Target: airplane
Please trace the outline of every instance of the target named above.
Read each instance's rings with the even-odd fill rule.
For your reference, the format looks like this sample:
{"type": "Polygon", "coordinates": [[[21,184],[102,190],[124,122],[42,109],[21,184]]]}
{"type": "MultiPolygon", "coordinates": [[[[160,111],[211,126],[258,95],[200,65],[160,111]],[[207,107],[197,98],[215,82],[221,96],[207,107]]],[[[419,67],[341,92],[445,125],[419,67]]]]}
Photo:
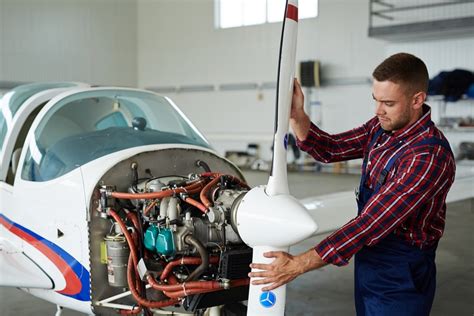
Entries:
{"type": "Polygon", "coordinates": [[[57,305],[60,316],[63,307],[89,314],[134,314],[221,315],[230,306],[240,309],[240,315],[262,315],[258,310],[263,308],[273,315],[283,315],[285,302],[285,287],[266,293],[267,299],[261,301],[258,287],[249,286],[249,264],[269,249],[288,249],[289,245],[310,236],[316,229],[316,225],[301,204],[289,195],[286,174],[286,147],[296,48],[297,0],[287,1],[282,46],[280,102],[276,107],[278,124],[275,128],[274,163],[268,186],[260,186],[251,190],[239,169],[229,161],[215,153],[206,139],[170,99],[145,90],[113,87],[95,87],[82,83],[35,83],[20,86],[5,94],[0,101],[0,136],[1,143],[0,170],[0,285],[16,287],[57,305]],[[278,238],[270,238],[282,225],[295,236],[274,244],[278,238]],[[265,240],[255,235],[264,218],[270,229],[265,240]],[[248,300],[249,292],[256,291],[246,307],[235,303],[248,300]]]}
{"type": "MultiPolygon", "coordinates": [[[[70,82],[35,83],[20,86],[6,93],[0,101],[0,286],[16,287],[59,306],[56,315],[60,315],[64,307],[88,314],[220,315],[231,309],[237,309],[240,315],[283,315],[285,304],[285,286],[271,292],[261,292],[260,287],[251,285],[247,276],[250,262],[265,262],[262,253],[270,249],[287,250],[289,246],[310,236],[334,230],[354,216],[355,203],[352,191],[297,201],[289,195],[286,177],[286,138],[294,72],[297,24],[297,0],[288,0],[286,8],[282,36],[272,172],[267,186],[249,188],[240,170],[232,163],[215,152],[204,136],[169,98],[145,90],[114,87],[92,87],[86,83],[70,82]],[[280,240],[276,232],[286,231],[285,240],[280,240]]],[[[451,189],[458,193],[453,200],[474,194],[468,190],[471,180],[460,180],[451,189]]]]}

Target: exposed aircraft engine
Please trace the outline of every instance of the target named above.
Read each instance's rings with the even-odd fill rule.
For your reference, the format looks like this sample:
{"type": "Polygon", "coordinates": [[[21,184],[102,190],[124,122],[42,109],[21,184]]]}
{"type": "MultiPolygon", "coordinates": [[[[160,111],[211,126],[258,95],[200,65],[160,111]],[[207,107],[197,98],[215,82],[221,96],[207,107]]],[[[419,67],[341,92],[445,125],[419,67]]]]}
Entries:
{"type": "Polygon", "coordinates": [[[119,164],[105,175],[97,186],[93,203],[95,209],[92,220],[91,233],[96,239],[91,249],[100,249],[101,262],[92,262],[92,295],[95,302],[95,309],[102,314],[114,312],[107,306],[124,313],[137,313],[145,308],[159,315],[161,309],[174,310],[184,314],[198,313],[209,307],[241,302],[247,299],[249,280],[247,276],[252,258],[252,250],[241,241],[236,225],[236,208],[249,188],[236,168],[225,160],[208,152],[198,150],[170,149],[160,151],[143,153],[119,164]],[[167,159],[156,168],[159,157],[167,159]],[[119,302],[111,303],[117,297],[119,302]]]}

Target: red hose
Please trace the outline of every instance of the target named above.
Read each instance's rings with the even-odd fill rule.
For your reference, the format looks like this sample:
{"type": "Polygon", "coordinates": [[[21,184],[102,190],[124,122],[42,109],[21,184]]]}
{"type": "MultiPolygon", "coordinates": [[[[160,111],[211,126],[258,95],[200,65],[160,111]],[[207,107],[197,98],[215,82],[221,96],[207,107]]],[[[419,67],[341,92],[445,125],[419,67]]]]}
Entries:
{"type": "MultiPolygon", "coordinates": [[[[186,289],[182,289],[178,291],[170,292],[165,292],[165,295],[171,298],[181,298],[185,296],[205,293],[218,291],[223,290],[225,290],[220,287],[218,288],[214,288],[202,289],[198,288],[186,289]]],[[[247,278],[245,279],[231,280],[230,283],[230,287],[237,287],[242,286],[249,285],[250,280],[251,279],[247,278]]],[[[211,282],[218,282],[216,281],[208,281],[211,282]]]]}
{"type": "Polygon", "coordinates": [[[212,177],[217,177],[223,174],[215,172],[203,172],[205,173],[201,173],[200,176],[205,178],[212,177]]]}
{"type": "Polygon", "coordinates": [[[148,283],[153,287],[151,288],[161,291],[168,291],[173,292],[182,290],[195,289],[222,289],[222,284],[217,281],[194,281],[171,285],[163,284],[158,283],[151,275],[148,275],[147,278],[148,283]]]}
{"type": "Polygon", "coordinates": [[[205,173],[201,176],[205,175],[210,177],[214,177],[214,179],[205,186],[202,190],[200,194],[200,198],[203,205],[207,208],[211,207],[214,204],[208,199],[210,189],[217,184],[222,176],[226,176],[229,180],[231,182],[239,184],[239,185],[248,189],[250,187],[245,183],[243,182],[238,178],[231,175],[227,175],[219,173],[205,173]]]}
{"type": "Polygon", "coordinates": [[[250,188],[247,183],[244,182],[239,178],[232,175],[225,174],[219,173],[214,173],[210,172],[212,173],[204,173],[200,175],[209,177],[210,176],[215,177],[219,177],[224,175],[229,178],[230,181],[234,183],[238,184],[243,187],[248,189],[250,188]]]}
{"type": "Polygon", "coordinates": [[[134,308],[131,310],[119,310],[119,314],[122,315],[135,315],[141,312],[142,311],[142,307],[141,306],[137,306],[139,307],[134,308]]]}
{"type": "Polygon", "coordinates": [[[199,209],[202,213],[206,214],[208,211],[208,209],[201,203],[189,197],[187,197],[183,200],[187,203],[193,206],[194,206],[199,209]]]}
{"type": "Polygon", "coordinates": [[[153,207],[157,204],[157,200],[155,200],[147,206],[143,212],[144,215],[148,215],[148,214],[153,207]]]}
{"type": "Polygon", "coordinates": [[[202,190],[200,194],[200,198],[202,203],[206,208],[206,209],[210,207],[213,203],[208,199],[208,193],[213,186],[217,184],[220,180],[221,175],[215,178],[206,185],[202,190]]]}
{"type": "MultiPolygon", "coordinates": [[[[171,272],[174,267],[181,265],[198,265],[202,263],[202,262],[201,258],[193,257],[183,257],[185,258],[175,260],[168,263],[164,269],[160,277],[160,280],[163,281],[168,278],[168,276],[171,272]]],[[[219,262],[219,258],[215,256],[209,258],[209,263],[215,264],[219,262]]]]}
{"type": "Polygon", "coordinates": [[[131,212],[126,210],[126,216],[132,223],[136,231],[139,232],[140,224],[137,216],[136,213],[131,212]]]}
{"type": "Polygon", "coordinates": [[[159,301],[152,301],[142,297],[140,295],[134,286],[132,286],[135,280],[133,275],[135,269],[133,265],[133,260],[131,254],[129,257],[127,271],[127,279],[131,293],[134,298],[138,304],[150,308],[159,308],[176,304],[180,301],[178,299],[174,299],[159,301]]]}
{"type": "Polygon", "coordinates": [[[119,225],[127,241],[128,245],[130,249],[130,253],[133,261],[133,264],[136,266],[138,263],[138,256],[136,248],[132,237],[128,231],[125,225],[120,217],[114,210],[110,209],[109,213],[119,225]]]}

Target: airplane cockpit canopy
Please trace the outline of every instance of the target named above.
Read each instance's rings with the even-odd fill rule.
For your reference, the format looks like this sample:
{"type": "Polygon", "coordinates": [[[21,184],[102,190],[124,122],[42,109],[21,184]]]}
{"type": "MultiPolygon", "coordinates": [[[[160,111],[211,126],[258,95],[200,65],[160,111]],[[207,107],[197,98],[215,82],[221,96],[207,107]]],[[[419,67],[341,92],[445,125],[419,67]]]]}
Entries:
{"type": "Polygon", "coordinates": [[[46,82],[44,83],[34,83],[21,85],[7,92],[2,98],[0,102],[0,151],[1,151],[8,130],[12,122],[13,118],[20,108],[23,103],[29,98],[39,92],[51,89],[62,88],[67,88],[76,86],[79,84],[72,82],[46,82]]]}
{"type": "Polygon", "coordinates": [[[34,139],[30,139],[22,173],[22,179],[37,182],[52,180],[69,172],[78,167],[103,156],[122,150],[134,147],[156,144],[186,144],[209,148],[210,146],[204,137],[168,99],[150,92],[127,89],[98,88],[74,93],[59,100],[47,112],[37,127],[34,133],[34,139]]]}

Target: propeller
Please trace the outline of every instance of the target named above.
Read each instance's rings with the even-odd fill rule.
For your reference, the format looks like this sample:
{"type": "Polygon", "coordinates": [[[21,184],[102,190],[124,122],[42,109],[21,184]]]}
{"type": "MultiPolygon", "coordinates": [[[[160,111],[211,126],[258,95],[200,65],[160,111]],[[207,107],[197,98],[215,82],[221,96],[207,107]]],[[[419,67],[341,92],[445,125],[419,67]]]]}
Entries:
{"type": "MultiPolygon", "coordinates": [[[[289,246],[297,243],[311,236],[316,231],[317,226],[303,205],[296,199],[289,194],[287,175],[287,149],[289,120],[295,73],[295,62],[298,21],[298,0],[287,0],[283,24],[278,72],[275,129],[273,149],[273,157],[270,177],[266,186],[258,186],[250,190],[243,198],[237,207],[236,218],[238,231],[243,241],[253,248],[253,263],[271,263],[274,259],[263,257],[264,253],[270,251],[283,251],[288,252],[289,246]]],[[[262,285],[251,285],[249,293],[247,316],[271,316],[284,315],[286,296],[286,284],[272,291],[262,292],[262,285]]]]}

